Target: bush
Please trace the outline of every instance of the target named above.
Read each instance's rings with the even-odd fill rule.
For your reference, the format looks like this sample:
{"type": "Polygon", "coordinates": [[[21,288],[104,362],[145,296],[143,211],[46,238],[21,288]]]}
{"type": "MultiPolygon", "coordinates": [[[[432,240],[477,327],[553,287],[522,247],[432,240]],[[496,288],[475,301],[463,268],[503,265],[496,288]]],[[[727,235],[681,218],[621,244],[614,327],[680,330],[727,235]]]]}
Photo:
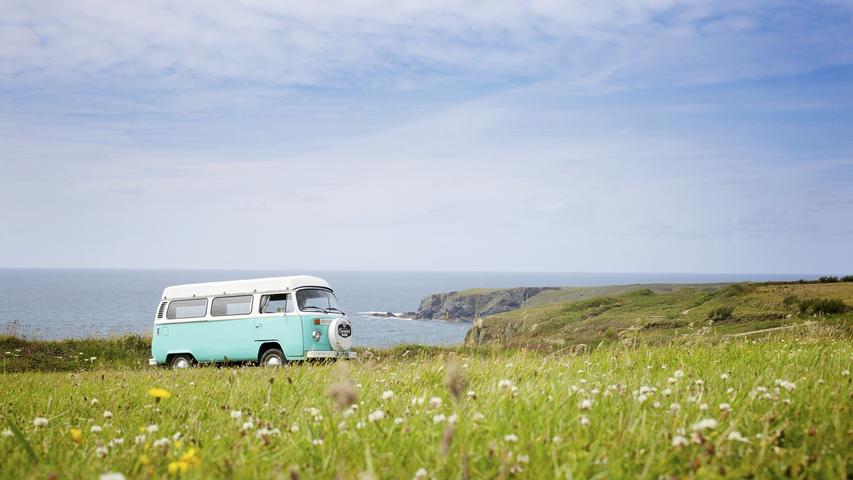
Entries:
{"type": "Polygon", "coordinates": [[[725,320],[731,318],[735,307],[726,306],[722,306],[713,309],[708,315],[708,319],[714,321],[720,321],[725,320]]]}
{"type": "Polygon", "coordinates": [[[783,304],[787,306],[791,306],[796,304],[799,303],[799,299],[797,296],[793,295],[788,295],[790,296],[786,296],[783,300],[783,304]]]}
{"type": "Polygon", "coordinates": [[[835,283],[839,281],[838,277],[836,276],[823,276],[818,279],[820,283],[835,283]]]}
{"type": "Polygon", "coordinates": [[[853,282],[853,275],[846,275],[840,279],[840,281],[845,282],[853,282]]]}
{"type": "Polygon", "coordinates": [[[815,298],[802,300],[799,305],[799,310],[801,314],[837,314],[844,313],[847,308],[846,304],[840,299],[816,299],[815,298]]]}

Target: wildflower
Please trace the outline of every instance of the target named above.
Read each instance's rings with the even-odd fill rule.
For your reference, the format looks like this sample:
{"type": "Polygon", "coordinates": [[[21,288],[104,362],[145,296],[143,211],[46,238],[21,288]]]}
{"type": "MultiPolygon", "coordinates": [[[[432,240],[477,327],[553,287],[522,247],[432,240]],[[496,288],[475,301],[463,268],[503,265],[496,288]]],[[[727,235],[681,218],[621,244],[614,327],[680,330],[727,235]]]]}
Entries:
{"type": "Polygon", "coordinates": [[[776,380],[776,385],[783,388],[788,391],[791,391],[795,389],[796,385],[792,382],[785,380],[776,380]]]}
{"type": "Polygon", "coordinates": [[[436,424],[444,422],[446,419],[446,418],[444,414],[438,414],[433,417],[433,423],[436,424]]]}
{"type": "Polygon", "coordinates": [[[368,421],[373,422],[375,422],[384,419],[385,416],[384,411],[380,410],[376,410],[368,414],[368,421]]]}
{"type": "Polygon", "coordinates": [[[468,398],[472,399],[476,399],[476,392],[472,390],[469,390],[467,393],[468,398]]]}
{"type": "Polygon", "coordinates": [[[346,409],[342,412],[342,416],[345,418],[347,418],[355,414],[355,410],[351,407],[346,409]]]}
{"type": "Polygon", "coordinates": [[[668,397],[669,396],[672,394],[672,390],[669,388],[665,388],[667,389],[662,390],[661,394],[664,396],[668,397]]]}
{"type": "Polygon", "coordinates": [[[166,448],[171,444],[171,440],[167,437],[163,437],[163,438],[158,439],[153,442],[152,445],[155,448],[161,448],[165,449],[166,448]]]}
{"type": "Polygon", "coordinates": [[[725,373],[722,373],[720,376],[721,379],[725,381],[729,379],[729,374],[725,373]]]}
{"type": "Polygon", "coordinates": [[[254,425],[251,419],[242,424],[240,431],[246,431],[250,430],[254,428],[254,425]]]}
{"type": "Polygon", "coordinates": [[[106,472],[108,473],[100,474],[98,478],[100,480],[125,480],[125,476],[121,473],[115,472],[106,472]]]}
{"type": "Polygon", "coordinates": [[[81,443],[83,439],[83,435],[81,430],[76,428],[73,428],[69,430],[69,434],[73,442],[80,444],[81,443]]]}
{"type": "Polygon", "coordinates": [[[433,408],[437,408],[441,406],[442,402],[442,399],[438,397],[432,397],[429,401],[429,406],[433,408]]]}
{"type": "Polygon", "coordinates": [[[35,417],[33,422],[34,426],[39,427],[44,427],[48,425],[48,419],[44,417],[35,417]]]}
{"type": "Polygon", "coordinates": [[[173,433],[172,438],[175,442],[176,441],[180,440],[183,436],[183,435],[180,431],[173,433]]]}
{"type": "Polygon", "coordinates": [[[319,439],[313,439],[312,441],[312,445],[315,446],[320,446],[324,444],[324,442],[323,440],[318,438],[319,439]]]}
{"type": "Polygon", "coordinates": [[[580,409],[583,410],[590,410],[593,405],[593,401],[589,399],[585,399],[581,401],[580,405],[580,409]]]}
{"type": "Polygon", "coordinates": [[[167,468],[169,474],[174,475],[185,473],[189,468],[189,464],[185,462],[179,461],[170,462],[167,468]]]}
{"type": "Polygon", "coordinates": [[[701,432],[705,430],[711,430],[716,429],[718,424],[716,420],[711,418],[706,418],[697,422],[692,425],[692,429],[696,432],[701,432]]]}
{"type": "Polygon", "coordinates": [[[9,428],[5,429],[1,432],[0,433],[3,437],[9,437],[13,436],[13,432],[9,428]]]}
{"type": "Polygon", "coordinates": [[[120,438],[115,438],[109,442],[108,446],[112,447],[116,445],[122,445],[124,442],[124,438],[118,437],[120,438]]]}
{"type": "Polygon", "coordinates": [[[427,470],[424,468],[419,468],[416,472],[414,478],[413,476],[413,480],[424,480],[427,478],[428,474],[427,470]]]}
{"type": "Polygon", "coordinates": [[[150,464],[150,460],[148,456],[144,454],[143,454],[139,456],[139,463],[142,465],[148,465],[150,464]]]}
{"type": "Polygon", "coordinates": [[[134,437],[134,443],[138,445],[144,443],[146,439],[146,437],[143,433],[142,435],[138,435],[134,437]]]}
{"type": "Polygon", "coordinates": [[[685,373],[681,370],[676,370],[673,374],[674,378],[678,379],[683,378],[684,374],[685,373]]]}
{"type": "Polygon", "coordinates": [[[404,419],[400,417],[396,417],[394,420],[394,424],[396,425],[400,425],[400,424],[404,423],[404,419]]]}
{"type": "Polygon", "coordinates": [[[479,412],[475,412],[472,416],[472,420],[476,422],[484,421],[485,419],[485,415],[479,412]]]}
{"type": "Polygon", "coordinates": [[[108,449],[104,446],[100,446],[95,449],[95,453],[98,457],[102,458],[106,457],[108,453],[108,449]]]}
{"type": "Polygon", "coordinates": [[[704,381],[702,379],[698,379],[693,383],[698,386],[702,386],[704,385],[704,381]]]}
{"type": "Polygon", "coordinates": [[[842,377],[843,376],[846,377],[850,375],[850,373],[849,369],[846,369],[841,372],[842,377]]]}
{"type": "Polygon", "coordinates": [[[447,417],[447,419],[448,423],[453,424],[455,424],[458,418],[457,414],[453,414],[447,417]]]}
{"type": "Polygon", "coordinates": [[[744,437],[742,436],[740,432],[736,431],[731,431],[727,437],[728,440],[733,441],[737,441],[744,442],[748,443],[748,440],[744,437]]]}
{"type": "Polygon", "coordinates": [[[514,434],[508,434],[504,436],[504,441],[511,443],[513,443],[518,441],[518,437],[514,434]]]}
{"type": "Polygon", "coordinates": [[[562,441],[562,437],[558,435],[552,438],[552,442],[555,443],[561,443],[562,441]]]}
{"type": "Polygon", "coordinates": [[[159,427],[155,424],[152,424],[148,426],[144,429],[149,433],[155,433],[159,431],[159,427]]]}
{"type": "Polygon", "coordinates": [[[699,407],[700,411],[707,411],[709,407],[707,403],[701,403],[699,407]]]}
{"type": "Polygon", "coordinates": [[[640,403],[644,403],[647,399],[648,398],[645,394],[641,394],[637,397],[637,401],[640,403]]]}
{"type": "Polygon", "coordinates": [[[160,388],[152,388],[147,391],[149,396],[153,397],[157,401],[162,399],[171,397],[171,393],[167,390],[160,388]]]}
{"type": "Polygon", "coordinates": [[[242,416],[242,411],[238,410],[232,410],[230,413],[230,417],[236,419],[240,419],[242,416]]]}
{"type": "Polygon", "coordinates": [[[360,421],[356,423],[356,427],[357,429],[361,429],[364,428],[365,424],[363,421],[360,421]]]}
{"type": "Polygon", "coordinates": [[[96,434],[101,432],[103,428],[98,425],[92,425],[90,429],[91,432],[96,434]]]}
{"type": "Polygon", "coordinates": [[[590,419],[586,416],[585,415],[580,417],[580,424],[583,426],[588,426],[590,423],[590,419]]]}
{"type": "Polygon", "coordinates": [[[681,435],[675,435],[672,440],[672,446],[678,448],[687,446],[689,443],[687,438],[681,435]]]}
{"type": "Polygon", "coordinates": [[[423,397],[413,397],[411,401],[411,404],[412,406],[423,405],[425,401],[425,398],[423,397]]]}
{"type": "Polygon", "coordinates": [[[382,399],[386,401],[393,399],[394,395],[394,392],[390,390],[385,390],[382,395],[382,399]]]}
{"type": "Polygon", "coordinates": [[[498,386],[499,390],[504,391],[511,391],[514,386],[512,381],[507,379],[503,379],[498,382],[498,386]]]}
{"type": "Polygon", "coordinates": [[[256,432],[255,434],[257,439],[267,442],[266,441],[269,437],[273,435],[273,434],[272,430],[265,428],[259,428],[256,432]]]}
{"type": "Polygon", "coordinates": [[[656,409],[661,407],[661,403],[658,401],[654,401],[652,405],[654,409],[655,407],[656,409]]]}
{"type": "Polygon", "coordinates": [[[727,412],[731,410],[731,408],[730,404],[724,402],[719,405],[720,410],[724,412],[727,412]]]}
{"type": "Polygon", "coordinates": [[[527,455],[517,455],[515,459],[521,463],[528,464],[529,462],[529,456],[527,455]]]}
{"type": "Polygon", "coordinates": [[[93,398],[90,402],[93,406],[98,404],[99,402],[99,400],[97,398],[93,398]]]}
{"type": "Polygon", "coordinates": [[[93,356],[88,359],[90,360],[88,361],[93,362],[97,360],[97,357],[93,356]]]}

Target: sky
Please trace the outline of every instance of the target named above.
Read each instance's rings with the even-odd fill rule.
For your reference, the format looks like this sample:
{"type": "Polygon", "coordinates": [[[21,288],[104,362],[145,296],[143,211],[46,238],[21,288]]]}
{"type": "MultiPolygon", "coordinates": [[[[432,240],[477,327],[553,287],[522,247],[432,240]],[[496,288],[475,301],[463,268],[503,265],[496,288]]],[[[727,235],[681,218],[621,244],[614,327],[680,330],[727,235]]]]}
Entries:
{"type": "Polygon", "coordinates": [[[665,0],[574,1],[454,0],[289,2],[224,0],[124,2],[108,0],[0,1],[0,267],[47,267],[622,272],[853,273],[853,1],[678,2],[665,0]]]}

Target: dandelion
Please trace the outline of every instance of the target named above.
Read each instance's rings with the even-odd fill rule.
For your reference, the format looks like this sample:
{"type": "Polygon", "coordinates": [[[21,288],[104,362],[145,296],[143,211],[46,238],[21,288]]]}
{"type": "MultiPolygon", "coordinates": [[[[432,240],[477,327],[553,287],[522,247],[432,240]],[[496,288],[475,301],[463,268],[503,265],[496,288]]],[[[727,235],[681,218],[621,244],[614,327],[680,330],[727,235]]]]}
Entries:
{"type": "Polygon", "coordinates": [[[504,441],[508,442],[509,443],[513,443],[518,441],[518,439],[517,435],[513,434],[508,434],[504,436],[504,441]]]}
{"type": "Polygon", "coordinates": [[[240,419],[242,416],[242,411],[238,410],[232,410],[230,413],[230,417],[234,419],[240,419]]]}
{"type": "Polygon", "coordinates": [[[440,407],[442,403],[442,399],[438,397],[432,397],[429,401],[429,406],[432,408],[436,408],[440,407]]]}
{"type": "Polygon", "coordinates": [[[149,433],[155,433],[159,431],[159,427],[155,424],[152,424],[148,426],[144,429],[149,433]]]}
{"type": "Polygon", "coordinates": [[[386,401],[393,399],[394,395],[394,392],[390,390],[385,390],[382,395],[382,399],[386,401]]]}
{"type": "Polygon", "coordinates": [[[433,417],[433,423],[436,424],[444,422],[446,419],[445,415],[443,414],[438,414],[433,417]]]}
{"type": "Polygon", "coordinates": [[[149,396],[154,398],[158,403],[161,399],[170,398],[171,394],[169,391],[162,388],[152,388],[147,391],[149,396]]]}
{"type": "Polygon", "coordinates": [[[692,430],[696,432],[701,432],[707,430],[712,430],[717,428],[718,424],[716,420],[711,418],[706,418],[697,422],[692,425],[692,430]]]}
{"type": "Polygon", "coordinates": [[[731,408],[730,404],[724,402],[719,405],[719,409],[724,412],[728,412],[732,409],[731,408]]]}
{"type": "Polygon", "coordinates": [[[592,408],[593,404],[592,400],[588,399],[585,399],[581,401],[580,405],[580,409],[583,410],[588,410],[592,408]]]}
{"type": "Polygon", "coordinates": [[[80,444],[82,442],[83,438],[83,434],[81,430],[76,428],[73,428],[69,430],[69,434],[73,442],[80,444]]]}
{"type": "Polygon", "coordinates": [[[99,433],[102,431],[102,427],[98,425],[93,425],[92,427],[91,425],[90,431],[95,434],[99,433]]]}
{"type": "Polygon", "coordinates": [[[688,439],[685,437],[681,435],[675,435],[672,439],[672,446],[678,448],[684,447],[688,445],[689,443],[688,439]]]}
{"type": "Polygon", "coordinates": [[[125,476],[121,473],[117,472],[108,472],[99,475],[98,480],[125,480],[125,476]]]}
{"type": "Polygon", "coordinates": [[[744,437],[743,437],[741,433],[737,431],[731,431],[727,437],[728,441],[738,441],[748,443],[748,440],[744,437]]]}
{"type": "Polygon", "coordinates": [[[48,424],[48,419],[44,417],[35,417],[33,421],[34,426],[37,427],[46,427],[48,424]]]}
{"type": "Polygon", "coordinates": [[[95,449],[95,453],[98,457],[102,458],[106,457],[108,453],[108,449],[104,446],[100,446],[95,449]]]}
{"type": "Polygon", "coordinates": [[[591,423],[589,418],[585,415],[580,417],[580,424],[583,426],[587,426],[591,423]]]}
{"type": "Polygon", "coordinates": [[[373,422],[375,422],[384,419],[385,416],[384,411],[380,410],[376,410],[374,411],[369,413],[368,416],[368,421],[373,422]]]}

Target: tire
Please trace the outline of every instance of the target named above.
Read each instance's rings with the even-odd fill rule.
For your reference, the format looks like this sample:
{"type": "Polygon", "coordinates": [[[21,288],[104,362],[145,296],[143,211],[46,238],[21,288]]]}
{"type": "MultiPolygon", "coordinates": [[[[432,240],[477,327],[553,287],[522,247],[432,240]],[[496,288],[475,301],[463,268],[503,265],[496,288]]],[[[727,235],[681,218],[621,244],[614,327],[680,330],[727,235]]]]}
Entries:
{"type": "Polygon", "coordinates": [[[188,354],[179,354],[172,357],[172,358],[169,364],[170,368],[177,370],[180,369],[185,369],[191,367],[195,362],[194,358],[188,354]]]}
{"type": "Polygon", "coordinates": [[[271,348],[264,351],[259,360],[259,364],[264,367],[279,367],[284,365],[285,361],[285,357],[282,351],[274,348],[271,348]]]}

